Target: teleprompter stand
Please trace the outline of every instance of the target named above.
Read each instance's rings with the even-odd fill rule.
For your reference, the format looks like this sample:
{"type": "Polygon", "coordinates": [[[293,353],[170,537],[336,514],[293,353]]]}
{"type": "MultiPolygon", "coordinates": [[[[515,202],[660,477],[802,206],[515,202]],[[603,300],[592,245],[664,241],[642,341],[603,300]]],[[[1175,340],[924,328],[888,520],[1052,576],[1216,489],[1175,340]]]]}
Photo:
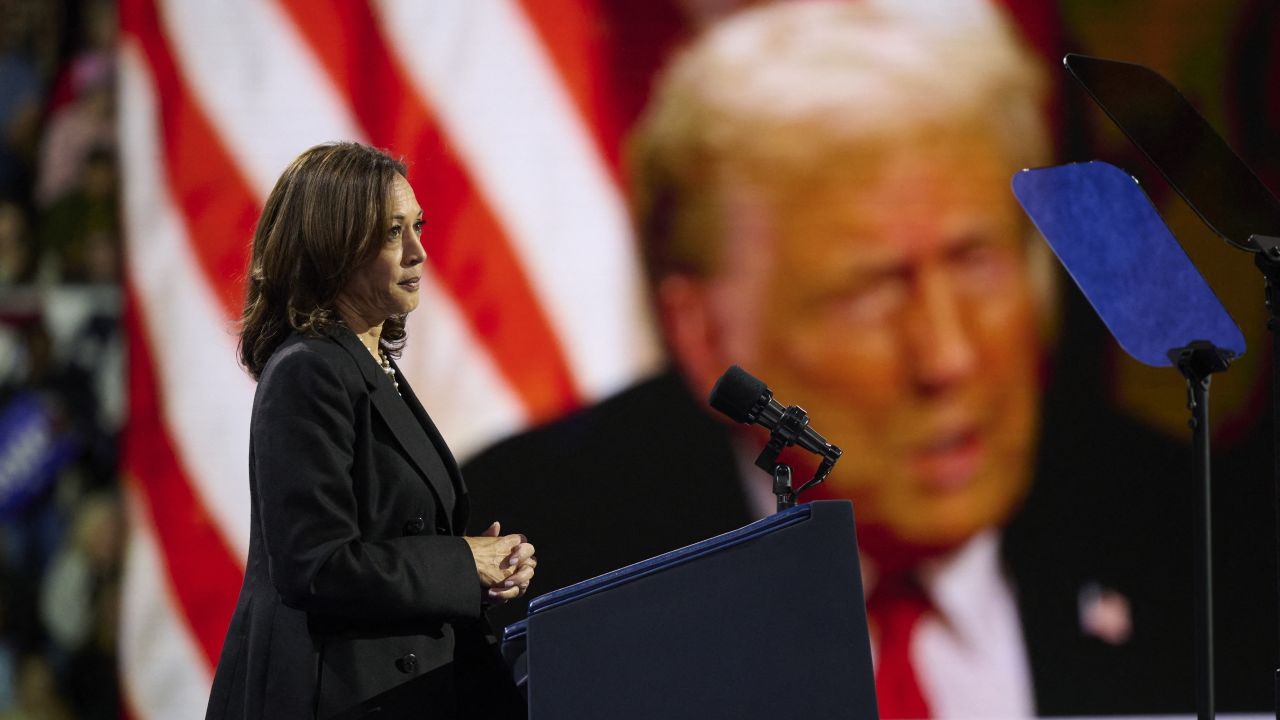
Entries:
{"type": "MultiPolygon", "coordinates": [[[[1276,524],[1275,552],[1278,583],[1280,579],[1280,325],[1276,294],[1280,275],[1280,250],[1276,249],[1280,232],[1280,202],[1168,80],[1144,66],[1072,54],[1064,58],[1065,67],[1212,231],[1237,248],[1255,254],[1255,263],[1265,278],[1268,328],[1272,335],[1273,484],[1276,524]]],[[[1276,718],[1280,720],[1280,667],[1273,674],[1276,718]]]]}
{"type": "Polygon", "coordinates": [[[1122,348],[1137,360],[1151,366],[1176,366],[1187,382],[1195,456],[1194,548],[1195,609],[1193,618],[1198,716],[1203,720],[1214,717],[1214,690],[1208,396],[1210,375],[1226,370],[1231,360],[1245,350],[1243,336],[1186,255],[1134,179],[1115,166],[1094,162],[1018,172],[1013,181],[1015,195],[1122,348]]]}

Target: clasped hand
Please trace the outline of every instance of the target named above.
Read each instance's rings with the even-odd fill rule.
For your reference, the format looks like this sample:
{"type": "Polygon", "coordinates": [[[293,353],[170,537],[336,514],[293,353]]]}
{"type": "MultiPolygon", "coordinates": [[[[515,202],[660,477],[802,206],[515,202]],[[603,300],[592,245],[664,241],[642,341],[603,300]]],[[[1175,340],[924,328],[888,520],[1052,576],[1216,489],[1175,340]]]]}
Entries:
{"type": "Polygon", "coordinates": [[[494,521],[480,536],[468,536],[464,538],[469,545],[473,556],[481,588],[486,591],[486,601],[491,604],[497,604],[519,597],[525,593],[533,577],[537,563],[534,548],[522,534],[502,536],[500,523],[494,521]]]}

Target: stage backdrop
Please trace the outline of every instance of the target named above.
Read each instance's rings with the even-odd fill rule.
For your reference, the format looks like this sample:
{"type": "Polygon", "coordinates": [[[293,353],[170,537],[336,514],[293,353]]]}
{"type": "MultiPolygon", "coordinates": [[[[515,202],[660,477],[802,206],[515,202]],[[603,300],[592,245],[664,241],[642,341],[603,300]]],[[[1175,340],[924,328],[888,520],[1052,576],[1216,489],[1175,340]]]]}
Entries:
{"type": "MultiPolygon", "coordinates": [[[[312,144],[343,138],[371,143],[403,156],[426,217],[427,270],[420,309],[409,317],[410,342],[401,364],[459,457],[464,459],[496,439],[617,391],[660,366],[663,358],[647,310],[628,222],[621,159],[624,135],[645,103],[652,74],[682,39],[734,3],[699,0],[383,0],[367,3],[344,0],[121,0],[120,115],[126,229],[130,406],[124,460],[132,522],[122,616],[122,668],[127,708],[138,718],[202,718],[212,674],[239,588],[248,539],[247,438],[254,384],[237,363],[235,334],[251,235],[262,203],[285,164],[312,144]]],[[[1067,48],[1145,62],[1198,90],[1195,99],[1252,145],[1253,159],[1273,160],[1264,90],[1274,84],[1268,32],[1277,22],[1267,3],[1178,1],[1147,3],[1011,2],[1010,10],[1055,77],[1053,116],[1064,160],[1118,157],[1124,145],[1063,81],[1055,60],[1067,48]],[[1231,114],[1242,103],[1258,115],[1231,114]]],[[[1102,357],[1100,374],[1083,373],[1112,411],[1131,413],[1173,433],[1185,433],[1181,406],[1149,399],[1179,392],[1177,380],[1126,365],[1067,298],[1063,335],[1087,367],[1102,357]]],[[[1267,469],[1256,442],[1263,372],[1257,283],[1228,283],[1214,282],[1259,351],[1217,387],[1221,447],[1246,457],[1238,467],[1267,469]]],[[[1223,277],[1250,270],[1229,254],[1191,249],[1197,260],[1223,268],[1223,277]]],[[[1161,202],[1187,214],[1156,187],[1161,202]]]]}

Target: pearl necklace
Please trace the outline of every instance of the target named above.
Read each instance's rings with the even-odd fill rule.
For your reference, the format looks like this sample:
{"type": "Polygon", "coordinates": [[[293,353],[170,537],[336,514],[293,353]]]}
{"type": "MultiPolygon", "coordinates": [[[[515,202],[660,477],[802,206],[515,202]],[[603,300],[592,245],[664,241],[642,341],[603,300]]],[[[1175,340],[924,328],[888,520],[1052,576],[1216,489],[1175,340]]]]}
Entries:
{"type": "Polygon", "coordinates": [[[391,381],[398,395],[401,395],[396,377],[395,369],[391,367],[389,357],[379,348],[378,354],[380,359],[381,367],[383,371],[391,381]]]}

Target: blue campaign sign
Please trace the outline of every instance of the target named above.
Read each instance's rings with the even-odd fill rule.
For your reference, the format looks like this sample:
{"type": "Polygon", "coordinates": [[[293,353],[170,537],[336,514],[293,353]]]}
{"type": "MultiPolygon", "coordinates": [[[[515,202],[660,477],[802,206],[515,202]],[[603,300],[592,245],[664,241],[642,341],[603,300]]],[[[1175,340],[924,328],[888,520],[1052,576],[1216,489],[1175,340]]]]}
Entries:
{"type": "Polygon", "coordinates": [[[15,516],[31,498],[37,495],[51,483],[57,472],[73,455],[74,444],[67,434],[57,432],[44,405],[34,393],[24,392],[14,396],[0,412],[0,520],[15,516]]]}
{"type": "Polygon", "coordinates": [[[1207,341],[1238,356],[1246,351],[1243,334],[1180,246],[1136,180],[1123,170],[1102,161],[1091,162],[1020,171],[1012,180],[1014,194],[1068,272],[1124,350],[1138,361],[1154,366],[1171,366],[1169,351],[1198,341],[1207,341]]]}

